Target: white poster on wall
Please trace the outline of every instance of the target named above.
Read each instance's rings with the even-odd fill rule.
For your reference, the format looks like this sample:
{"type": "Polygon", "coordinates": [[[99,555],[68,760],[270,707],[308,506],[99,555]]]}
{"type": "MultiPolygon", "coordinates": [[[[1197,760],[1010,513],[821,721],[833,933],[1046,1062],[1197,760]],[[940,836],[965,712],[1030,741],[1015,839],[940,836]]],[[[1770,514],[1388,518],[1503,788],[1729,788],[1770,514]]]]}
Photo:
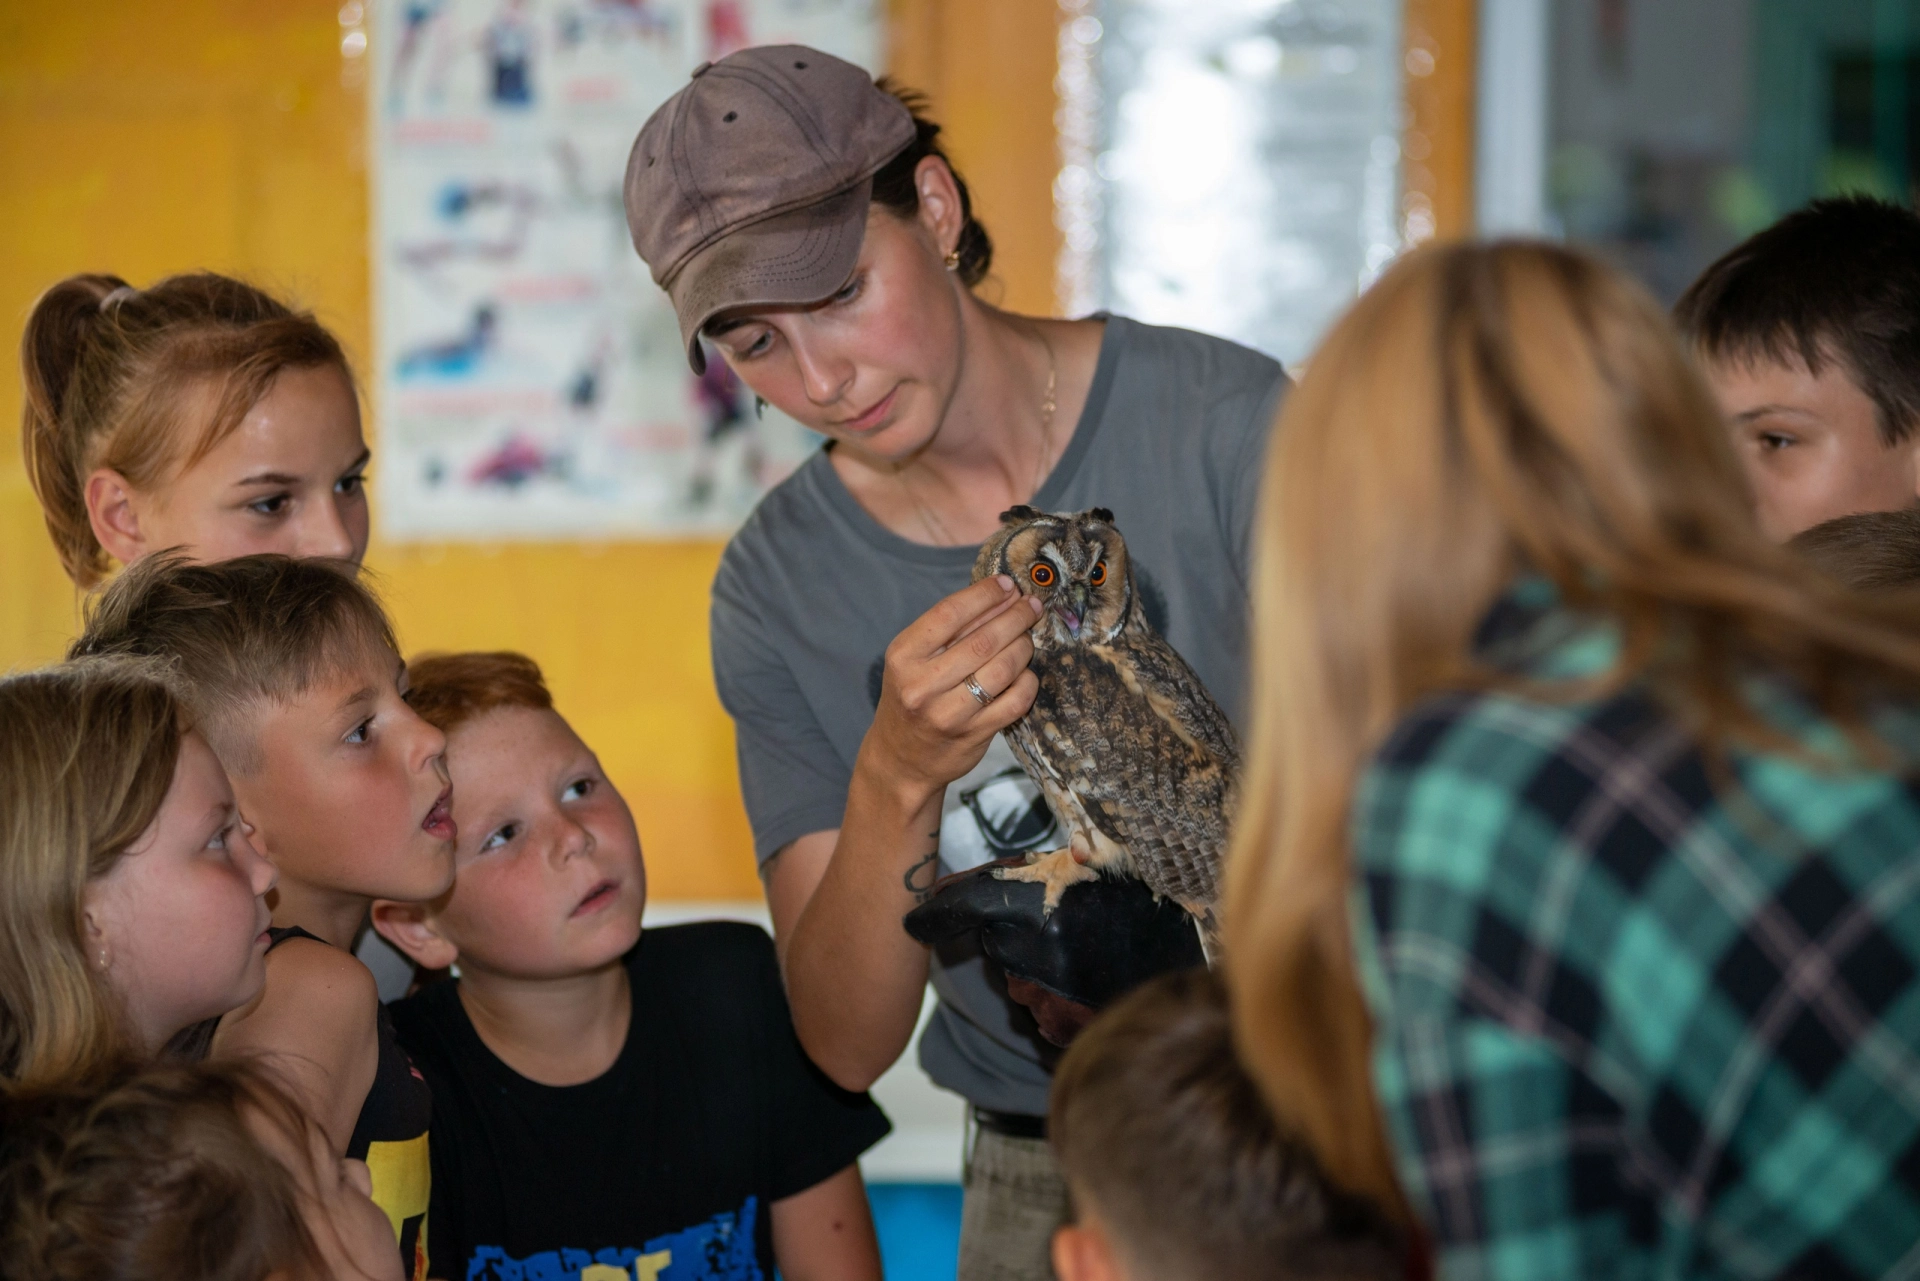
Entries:
{"type": "Polygon", "coordinates": [[[686,363],[672,309],[633,250],[621,206],[625,159],[642,122],[701,64],[753,43],[805,43],[874,69],[883,50],[876,0],[384,0],[373,7],[373,128],[378,516],[385,536],[402,539],[686,537],[726,533],[816,445],[816,438],[770,409],[763,415],[719,359],[697,378],[686,363]]]}

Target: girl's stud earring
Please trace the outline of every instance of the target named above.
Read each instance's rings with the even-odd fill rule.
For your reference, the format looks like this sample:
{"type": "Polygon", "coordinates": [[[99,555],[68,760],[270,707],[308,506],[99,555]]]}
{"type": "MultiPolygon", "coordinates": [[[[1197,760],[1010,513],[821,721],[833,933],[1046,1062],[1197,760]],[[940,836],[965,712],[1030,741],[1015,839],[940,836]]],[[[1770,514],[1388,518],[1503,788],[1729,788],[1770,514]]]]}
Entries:
{"type": "Polygon", "coordinates": [[[957,271],[960,265],[960,256],[957,249],[948,252],[943,259],[944,268],[950,272],[957,271]]]}

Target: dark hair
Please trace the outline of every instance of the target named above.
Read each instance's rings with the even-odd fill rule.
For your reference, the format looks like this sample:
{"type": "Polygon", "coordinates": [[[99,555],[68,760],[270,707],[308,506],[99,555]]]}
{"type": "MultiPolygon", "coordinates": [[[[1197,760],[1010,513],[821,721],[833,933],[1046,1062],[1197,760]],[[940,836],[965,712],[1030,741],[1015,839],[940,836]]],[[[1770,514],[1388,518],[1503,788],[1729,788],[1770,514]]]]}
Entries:
{"type": "Polygon", "coordinates": [[[1208,970],[1195,970],[1156,978],[1099,1016],[1074,1042],[1053,1077],[1049,1136],[1074,1195],[1089,1201],[1121,1251],[1151,1276],[1165,1279],[1398,1281],[1404,1274],[1405,1242],[1383,1213],[1363,1199],[1343,1194],[1326,1183],[1307,1147],[1277,1126],[1257,1086],[1236,1059],[1224,985],[1208,970]]]}
{"type": "Polygon", "coordinates": [[[1710,359],[1804,365],[1815,375],[1834,359],[1875,404],[1880,436],[1888,446],[1908,438],[1920,423],[1920,214],[1865,195],[1815,201],[1746,240],[1714,263],[1689,287],[1675,306],[1675,317],[1698,351],[1710,359]]]}
{"type": "Polygon", "coordinates": [[[83,492],[86,475],[96,467],[112,467],[137,487],[158,483],[175,465],[192,465],[233,431],[284,369],[332,365],[352,384],[348,362],[338,342],[309,312],[297,311],[245,282],[209,272],[171,276],[141,291],[114,275],[79,274],[60,281],[40,296],[28,319],[22,341],[24,400],[22,439],[28,474],[63,566],[77,585],[90,588],[104,576],[109,562],[92,529],[83,492]],[[215,390],[203,420],[189,423],[186,411],[196,405],[183,393],[201,385],[215,390]]]}
{"type": "Polygon", "coordinates": [[[392,629],[378,601],[349,563],[260,553],[213,564],[193,564],[177,552],[148,556],[122,573],[93,603],[85,630],[69,649],[69,657],[128,655],[166,660],[179,678],[190,707],[227,770],[244,773],[257,766],[257,744],[239,714],[264,701],[289,699],[348,666],[371,648],[399,652],[392,629]]]}
{"type": "Polygon", "coordinates": [[[1856,590],[1871,591],[1920,585],[1920,506],[1893,511],[1852,514],[1827,521],[1797,534],[1787,545],[1829,576],[1856,590]]]}
{"type": "Polygon", "coordinates": [[[972,289],[985,279],[991,267],[993,245],[985,227],[973,216],[969,188],[937,140],[943,128],[926,117],[930,105],[926,95],[883,76],[876,80],[877,87],[899,100],[911,113],[916,131],[915,139],[874,174],[872,200],[902,219],[910,219],[919,212],[919,200],[915,176],[920,161],[930,156],[939,159],[952,174],[960,199],[962,226],[955,248],[958,262],[955,272],[963,284],[972,289]]]}
{"type": "Polygon", "coordinates": [[[0,1276],[51,1281],[170,1281],[187,1276],[212,1281],[258,1281],[272,1272],[314,1277],[324,1274],[323,1260],[302,1217],[302,1186],[284,1160],[309,1160],[309,1122],[287,1092],[264,1069],[242,1061],[149,1068],[125,1062],[105,1081],[7,1092],[0,1105],[0,1276]],[[262,1125],[280,1133],[290,1152],[278,1157],[256,1130],[262,1125]]]}
{"type": "Polygon", "coordinates": [[[553,702],[537,664],[525,655],[508,651],[453,653],[424,653],[409,661],[407,701],[422,718],[446,734],[474,717],[505,706],[549,711],[553,702]]]}

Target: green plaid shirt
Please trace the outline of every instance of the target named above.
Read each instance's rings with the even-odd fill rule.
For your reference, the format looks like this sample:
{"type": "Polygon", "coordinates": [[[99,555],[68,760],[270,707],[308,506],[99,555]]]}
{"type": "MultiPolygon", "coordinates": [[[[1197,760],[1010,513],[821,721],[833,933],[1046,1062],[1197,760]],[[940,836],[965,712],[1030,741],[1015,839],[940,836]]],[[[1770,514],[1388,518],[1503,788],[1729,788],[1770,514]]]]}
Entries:
{"type": "MultiPolygon", "coordinates": [[[[1920,1277],[1920,793],[1909,776],[1734,749],[1714,768],[1643,687],[1595,701],[1558,703],[1498,692],[1435,697],[1405,716],[1363,775],[1354,800],[1354,851],[1366,891],[1355,912],[1358,959],[1376,1024],[1374,1072],[1407,1188],[1427,1219],[1444,1279],[1920,1277]]],[[[1500,666],[1549,679],[1603,671],[1616,652],[1609,633],[1555,609],[1534,583],[1500,609],[1500,666]]],[[[1845,758],[1844,739],[1779,685],[1755,681],[1751,695],[1768,720],[1828,759],[1845,758]]],[[[1909,760],[1920,760],[1920,709],[1888,709],[1872,725],[1909,760]]]]}

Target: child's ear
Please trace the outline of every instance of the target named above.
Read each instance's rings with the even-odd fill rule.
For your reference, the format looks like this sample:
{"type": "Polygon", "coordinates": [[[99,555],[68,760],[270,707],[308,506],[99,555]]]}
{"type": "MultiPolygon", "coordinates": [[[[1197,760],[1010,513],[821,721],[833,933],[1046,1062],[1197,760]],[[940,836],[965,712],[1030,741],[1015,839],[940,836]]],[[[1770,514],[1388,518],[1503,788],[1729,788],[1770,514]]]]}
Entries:
{"type": "Polygon", "coordinates": [[[97,540],[106,551],[123,565],[133,563],[149,550],[141,530],[139,517],[134,505],[134,489],[121,474],[111,468],[97,468],[86,478],[84,496],[91,527],[97,540]]]}
{"type": "Polygon", "coordinates": [[[1059,1227],[1052,1238],[1051,1253],[1053,1269],[1060,1281],[1127,1281],[1104,1234],[1094,1225],[1073,1223],[1059,1227]]]}
{"type": "Polygon", "coordinates": [[[385,939],[420,967],[431,970],[446,969],[458,960],[458,950],[439,930],[426,904],[375,900],[370,910],[372,927],[385,939]]]}

